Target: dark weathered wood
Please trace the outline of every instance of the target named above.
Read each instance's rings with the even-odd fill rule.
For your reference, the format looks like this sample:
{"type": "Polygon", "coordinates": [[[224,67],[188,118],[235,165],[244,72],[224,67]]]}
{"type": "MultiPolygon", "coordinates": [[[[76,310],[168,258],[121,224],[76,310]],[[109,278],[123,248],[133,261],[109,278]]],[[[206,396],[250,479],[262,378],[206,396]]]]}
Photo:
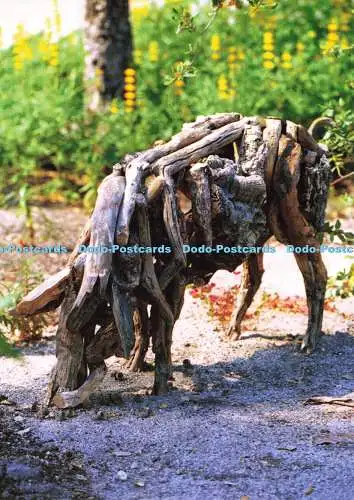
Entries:
{"type": "Polygon", "coordinates": [[[133,319],[135,339],[135,343],[132,355],[127,365],[130,371],[135,372],[144,371],[145,365],[144,359],[149,346],[150,334],[150,323],[147,310],[147,303],[145,302],[139,301],[137,308],[134,310],[133,319]]]}
{"type": "MultiPolygon", "coordinates": [[[[151,302],[155,302],[160,307],[161,313],[168,321],[173,322],[173,314],[160,287],[159,281],[157,279],[153,261],[153,257],[151,253],[144,253],[142,258],[143,262],[142,272],[140,284],[149,295],[151,302]]],[[[142,200],[137,207],[137,216],[140,241],[141,245],[146,248],[152,246],[151,240],[150,229],[146,203],[142,200]]]]}
{"type": "Polygon", "coordinates": [[[129,358],[132,349],[134,344],[133,308],[131,299],[128,292],[121,290],[117,284],[113,276],[112,285],[112,302],[111,304],[116,327],[120,337],[123,354],[125,358],[129,358]]]}
{"type": "Polygon", "coordinates": [[[66,295],[61,307],[58,326],[56,336],[56,351],[57,363],[52,371],[47,393],[45,400],[46,405],[50,403],[54,395],[59,391],[68,391],[75,390],[83,382],[80,378],[79,373],[81,366],[83,357],[84,343],[82,334],[78,331],[69,331],[66,325],[66,319],[76,298],[76,293],[73,285],[71,282],[66,291],[66,295]]]}
{"type": "Polygon", "coordinates": [[[207,163],[198,163],[192,166],[185,177],[185,181],[191,197],[192,203],[192,211],[194,223],[202,236],[202,239],[196,243],[204,243],[210,247],[212,244],[212,231],[211,198],[211,173],[207,163]]]}
{"type": "Polygon", "coordinates": [[[121,340],[115,322],[111,321],[108,325],[100,328],[96,333],[87,347],[85,352],[87,363],[94,365],[100,364],[106,359],[114,354],[123,356],[123,351],[121,345],[121,340]]]}

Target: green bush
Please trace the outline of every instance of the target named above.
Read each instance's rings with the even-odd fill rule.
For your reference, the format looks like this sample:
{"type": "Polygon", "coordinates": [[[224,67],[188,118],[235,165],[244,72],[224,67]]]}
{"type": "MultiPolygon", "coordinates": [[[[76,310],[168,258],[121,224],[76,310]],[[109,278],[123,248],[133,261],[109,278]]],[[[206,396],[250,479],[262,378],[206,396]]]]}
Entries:
{"type": "Polygon", "coordinates": [[[343,1],[283,0],[275,10],[261,9],[257,11],[221,9],[209,29],[202,33],[200,27],[208,22],[207,11],[200,12],[195,22],[197,30],[188,29],[176,35],[176,20],[171,7],[150,9],[147,16],[134,22],[135,66],[137,77],[137,109],[132,112],[125,111],[123,101],[113,102],[111,109],[95,115],[84,112],[84,51],[80,32],[59,40],[58,44],[51,42],[48,30],[37,36],[28,39],[20,29],[15,45],[10,49],[0,51],[0,165],[0,190],[3,203],[17,203],[19,187],[24,184],[33,185],[31,192],[35,200],[79,202],[84,194],[87,205],[93,201],[97,184],[115,162],[127,152],[144,149],[158,139],[166,139],[178,130],[182,124],[198,115],[224,111],[239,111],[244,114],[273,115],[290,119],[307,125],[340,96],[345,108],[350,109],[351,83],[349,78],[352,53],[349,49],[350,8],[343,1]]]}

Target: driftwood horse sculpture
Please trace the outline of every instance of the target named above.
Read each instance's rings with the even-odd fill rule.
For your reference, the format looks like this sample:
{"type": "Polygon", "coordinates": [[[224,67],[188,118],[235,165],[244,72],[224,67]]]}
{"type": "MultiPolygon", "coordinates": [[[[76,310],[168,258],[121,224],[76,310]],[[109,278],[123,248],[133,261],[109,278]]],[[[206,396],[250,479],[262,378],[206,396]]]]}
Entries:
{"type": "Polygon", "coordinates": [[[227,335],[230,339],[239,339],[242,320],[261,282],[263,270],[262,247],[273,234],[280,242],[300,246],[310,245],[316,249],[315,253],[294,255],[304,279],[308,305],[308,327],[302,343],[302,351],[312,352],[320,335],[327,275],[319,250],[318,234],[323,226],[330,176],[330,170],[324,147],[316,143],[306,129],[292,122],[275,118],[243,117],[238,114],[230,113],[199,118],[191,124],[185,124],[181,132],[169,141],[146,151],[126,156],[103,181],[99,188],[95,208],[77,243],[66,268],[48,279],[23,299],[17,306],[14,314],[29,315],[41,313],[61,306],[57,335],[57,363],[51,376],[46,402],[65,408],[79,405],[98,387],[106,372],[105,359],[114,354],[130,358],[130,369],[141,370],[150,339],[155,356],[155,373],[154,394],[167,392],[171,366],[172,330],[182,308],[185,286],[197,278],[207,281],[217,269],[233,270],[243,262],[242,284],[227,335]],[[217,245],[248,247],[251,253],[213,253],[217,245]],[[211,249],[210,254],[184,253],[185,244],[211,249]],[[180,201],[182,195],[189,200],[190,209],[182,209],[180,201]],[[94,251],[87,253],[79,251],[88,246],[94,251]]]}

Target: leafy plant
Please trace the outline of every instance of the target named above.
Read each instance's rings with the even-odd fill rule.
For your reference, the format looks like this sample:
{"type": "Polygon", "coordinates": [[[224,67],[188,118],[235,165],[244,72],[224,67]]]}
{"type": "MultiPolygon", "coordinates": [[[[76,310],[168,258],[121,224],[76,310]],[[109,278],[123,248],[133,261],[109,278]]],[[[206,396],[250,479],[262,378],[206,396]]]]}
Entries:
{"type": "Polygon", "coordinates": [[[0,291],[0,353],[9,355],[12,351],[10,342],[19,342],[36,340],[40,338],[44,329],[47,325],[46,319],[41,316],[35,316],[28,318],[24,318],[20,316],[13,316],[10,312],[19,300],[44,279],[41,273],[34,271],[30,260],[26,259],[21,264],[18,272],[16,281],[6,284],[2,283],[0,291]]]}
{"type": "Polygon", "coordinates": [[[335,277],[330,279],[328,288],[330,296],[335,296],[343,298],[348,298],[346,297],[354,296],[354,262],[348,270],[342,270],[337,273],[335,277]]]}

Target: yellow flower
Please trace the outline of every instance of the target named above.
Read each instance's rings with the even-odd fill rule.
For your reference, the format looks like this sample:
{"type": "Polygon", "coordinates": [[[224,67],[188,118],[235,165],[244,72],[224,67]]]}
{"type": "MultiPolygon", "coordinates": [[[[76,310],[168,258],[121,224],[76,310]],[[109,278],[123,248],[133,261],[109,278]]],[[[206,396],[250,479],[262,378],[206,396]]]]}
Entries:
{"type": "Polygon", "coordinates": [[[219,52],[212,52],[211,57],[212,59],[216,61],[216,60],[220,60],[220,56],[219,52]]]}
{"type": "Polygon", "coordinates": [[[220,35],[213,35],[211,38],[211,47],[212,51],[219,51],[221,47],[220,35]]]}
{"type": "Polygon", "coordinates": [[[182,80],[176,80],[174,83],[175,87],[179,87],[180,88],[185,86],[185,82],[182,80]]]}
{"type": "Polygon", "coordinates": [[[340,44],[341,48],[345,50],[350,48],[350,45],[347,38],[346,37],[342,37],[341,42],[340,44]]]}
{"type": "Polygon", "coordinates": [[[273,51],[274,49],[274,45],[271,43],[265,43],[263,46],[264,51],[273,51]]]}
{"type": "Polygon", "coordinates": [[[275,66],[274,62],[273,62],[269,60],[265,60],[263,63],[263,67],[266,69],[270,69],[269,70],[274,68],[275,66]]]}
{"type": "Polygon", "coordinates": [[[328,23],[327,29],[328,27],[328,31],[333,32],[337,31],[338,29],[338,24],[334,22],[333,22],[329,24],[328,23]]]}
{"type": "Polygon", "coordinates": [[[302,42],[298,42],[296,45],[297,51],[299,52],[303,52],[305,48],[305,46],[302,42]]]}
{"type": "Polygon", "coordinates": [[[287,69],[291,69],[292,67],[292,63],[290,62],[283,62],[281,66],[283,67],[281,68],[287,69]]]}
{"type": "Polygon", "coordinates": [[[149,43],[148,50],[149,60],[152,62],[157,62],[159,59],[159,45],[157,41],[152,41],[149,43]]]}
{"type": "Polygon", "coordinates": [[[264,43],[272,43],[273,41],[273,33],[271,32],[264,32],[263,37],[264,43]]]}
{"type": "Polygon", "coordinates": [[[237,59],[237,55],[232,53],[230,54],[229,54],[227,59],[229,63],[235,62],[237,59]]]}
{"type": "Polygon", "coordinates": [[[15,70],[21,70],[23,67],[23,62],[20,60],[15,60],[14,65],[15,70]]]}
{"type": "Polygon", "coordinates": [[[135,100],[133,99],[126,99],[125,102],[126,107],[134,107],[135,103],[135,100]]]}
{"type": "Polygon", "coordinates": [[[130,92],[132,92],[136,90],[136,88],[135,84],[127,83],[125,79],[125,87],[124,85],[125,91],[130,92]]]}
{"type": "Polygon", "coordinates": [[[114,114],[118,113],[119,109],[117,105],[117,103],[114,99],[111,104],[110,109],[111,113],[114,114]]]}
{"type": "Polygon", "coordinates": [[[51,44],[50,47],[50,52],[49,65],[53,67],[54,67],[58,66],[59,62],[58,58],[59,54],[58,44],[51,44]]]}
{"type": "Polygon", "coordinates": [[[339,37],[338,33],[332,32],[330,32],[327,37],[329,41],[334,42],[338,42],[339,38],[339,37]]]}
{"type": "Polygon", "coordinates": [[[286,62],[287,62],[291,61],[292,57],[290,53],[286,51],[282,54],[282,60],[286,62]]]}
{"type": "Polygon", "coordinates": [[[136,70],[133,68],[128,68],[124,70],[124,75],[129,76],[134,76],[136,74],[136,70]]]}
{"type": "Polygon", "coordinates": [[[45,39],[41,38],[39,42],[38,47],[39,52],[45,56],[48,54],[49,50],[49,45],[47,41],[45,39]]]}
{"type": "Polygon", "coordinates": [[[228,81],[225,75],[221,75],[218,79],[218,90],[222,92],[225,91],[227,91],[229,86],[228,83],[228,81]]]}
{"type": "Polygon", "coordinates": [[[135,82],[135,77],[131,76],[125,76],[125,83],[128,84],[134,84],[135,82]]]}
{"type": "Polygon", "coordinates": [[[239,50],[238,53],[238,57],[240,60],[244,60],[246,56],[245,57],[245,52],[243,50],[239,50]]]}
{"type": "Polygon", "coordinates": [[[142,50],[138,49],[137,49],[135,50],[134,51],[134,60],[136,63],[137,64],[141,64],[142,60],[142,50]]]}
{"type": "Polygon", "coordinates": [[[136,93],[134,92],[127,91],[129,92],[124,92],[124,97],[126,101],[127,102],[131,100],[134,101],[136,97],[136,93]]]}
{"type": "Polygon", "coordinates": [[[266,52],[263,54],[263,58],[265,59],[269,59],[268,60],[274,59],[274,53],[270,52],[266,52]]]}

